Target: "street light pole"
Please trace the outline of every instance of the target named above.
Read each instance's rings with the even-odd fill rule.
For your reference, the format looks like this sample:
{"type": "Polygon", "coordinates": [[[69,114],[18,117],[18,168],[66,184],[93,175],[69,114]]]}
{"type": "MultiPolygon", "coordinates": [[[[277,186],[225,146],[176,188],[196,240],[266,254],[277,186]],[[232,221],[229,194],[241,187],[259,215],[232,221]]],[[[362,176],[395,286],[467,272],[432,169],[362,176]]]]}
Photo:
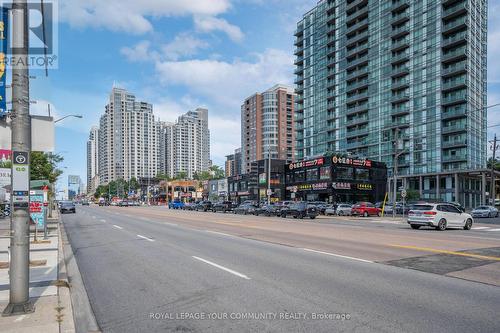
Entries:
{"type": "Polygon", "coordinates": [[[270,142],[268,145],[268,170],[267,195],[267,204],[270,205],[271,191],[271,153],[270,142]]]}
{"type": "Polygon", "coordinates": [[[29,112],[29,85],[28,50],[28,10],[26,0],[14,0],[12,6],[12,51],[12,99],[13,107],[12,114],[11,133],[13,159],[12,172],[12,209],[10,233],[10,255],[9,278],[10,285],[9,302],[2,315],[7,316],[34,312],[34,306],[29,299],[29,224],[30,220],[29,209],[29,169],[31,145],[31,124],[29,112]]]}
{"type": "Polygon", "coordinates": [[[81,115],[75,114],[71,114],[73,115],[67,115],[54,121],[54,123],[60,122],[61,121],[69,117],[71,117],[80,118],[80,119],[84,117],[81,115]]]}
{"type": "Polygon", "coordinates": [[[491,150],[492,148],[492,153],[491,174],[491,181],[490,196],[490,200],[492,200],[491,205],[495,206],[496,193],[495,170],[495,166],[496,150],[500,147],[497,143],[497,139],[496,134],[495,134],[493,142],[489,142],[493,144],[492,145],[491,150]]]}

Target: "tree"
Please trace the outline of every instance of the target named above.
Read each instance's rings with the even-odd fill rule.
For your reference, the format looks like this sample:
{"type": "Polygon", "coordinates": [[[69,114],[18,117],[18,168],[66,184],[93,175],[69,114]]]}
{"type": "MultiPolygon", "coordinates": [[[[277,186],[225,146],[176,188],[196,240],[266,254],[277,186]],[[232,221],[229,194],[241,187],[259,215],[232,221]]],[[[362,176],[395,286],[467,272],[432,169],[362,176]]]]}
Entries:
{"type": "Polygon", "coordinates": [[[209,170],[213,179],[221,179],[225,177],[225,173],[223,169],[220,166],[216,165],[212,165],[209,170]]]}
{"type": "Polygon", "coordinates": [[[490,169],[491,169],[493,165],[495,171],[500,171],[500,160],[499,162],[496,158],[493,162],[493,158],[491,156],[487,161],[487,168],[490,169]]]}
{"type": "Polygon", "coordinates": [[[133,177],[129,180],[128,184],[128,188],[132,191],[136,192],[137,190],[140,186],[136,178],[134,177],[133,177]]]}
{"type": "Polygon", "coordinates": [[[175,179],[178,180],[183,180],[187,178],[187,172],[183,171],[179,171],[176,176],[175,179]]]}
{"type": "Polygon", "coordinates": [[[55,183],[60,175],[64,172],[56,167],[58,164],[63,161],[63,157],[61,155],[49,153],[39,152],[31,152],[30,179],[33,180],[47,180],[51,183],[55,183]]]}

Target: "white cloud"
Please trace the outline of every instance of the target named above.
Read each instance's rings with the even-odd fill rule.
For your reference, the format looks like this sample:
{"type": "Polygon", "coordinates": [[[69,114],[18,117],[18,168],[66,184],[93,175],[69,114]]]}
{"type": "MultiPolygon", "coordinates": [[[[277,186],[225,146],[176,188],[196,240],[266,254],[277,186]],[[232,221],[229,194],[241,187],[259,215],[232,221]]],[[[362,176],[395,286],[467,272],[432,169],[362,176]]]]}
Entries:
{"type": "Polygon", "coordinates": [[[263,53],[255,54],[255,62],[249,62],[238,60],[230,62],[209,59],[205,60],[168,61],[155,63],[160,82],[166,85],[178,85],[185,86],[193,94],[197,94],[209,99],[214,104],[227,111],[239,113],[239,106],[243,99],[256,92],[269,88],[278,83],[293,84],[293,56],[283,51],[274,49],[268,49],[263,53]]]}
{"type": "Polygon", "coordinates": [[[136,44],[135,46],[131,47],[123,47],[120,51],[129,61],[136,62],[149,61],[150,57],[154,55],[154,53],[150,53],[150,42],[146,40],[143,40],[136,44]]]}
{"type": "Polygon", "coordinates": [[[222,31],[227,34],[230,39],[237,42],[242,41],[244,37],[244,35],[240,28],[227,22],[226,20],[212,16],[205,16],[195,15],[194,20],[195,26],[198,31],[203,32],[222,31]]]}
{"type": "Polygon", "coordinates": [[[173,41],[169,43],[162,46],[161,48],[166,58],[170,60],[177,60],[182,57],[191,56],[195,55],[199,49],[203,49],[208,47],[209,45],[207,42],[200,39],[194,37],[188,33],[181,33],[175,37],[173,41]]]}
{"type": "Polygon", "coordinates": [[[147,17],[161,17],[195,15],[207,15],[214,16],[226,12],[230,6],[230,0],[120,0],[65,0],[60,2],[60,15],[61,19],[69,24],[73,27],[82,28],[88,27],[109,29],[113,31],[122,31],[135,34],[142,34],[153,30],[152,24],[147,17]]]}

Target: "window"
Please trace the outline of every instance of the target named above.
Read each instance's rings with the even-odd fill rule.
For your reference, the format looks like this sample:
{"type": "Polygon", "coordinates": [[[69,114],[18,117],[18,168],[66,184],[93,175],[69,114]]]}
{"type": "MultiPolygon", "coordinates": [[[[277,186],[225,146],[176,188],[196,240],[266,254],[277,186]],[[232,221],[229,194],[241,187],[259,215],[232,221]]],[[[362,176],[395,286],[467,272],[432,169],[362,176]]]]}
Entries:
{"type": "Polygon", "coordinates": [[[357,169],[356,172],[356,179],[359,180],[369,180],[369,170],[367,169],[357,169]]]}
{"type": "Polygon", "coordinates": [[[320,168],[320,179],[323,180],[330,180],[331,178],[331,168],[329,166],[325,166],[320,168]]]}
{"type": "Polygon", "coordinates": [[[306,180],[309,181],[313,181],[318,179],[318,170],[317,168],[313,168],[306,171],[306,180]]]}
{"type": "Polygon", "coordinates": [[[337,167],[336,170],[336,179],[351,180],[353,179],[353,168],[351,167],[337,167]]]}
{"type": "Polygon", "coordinates": [[[298,182],[306,180],[304,179],[304,171],[302,170],[298,170],[300,171],[295,171],[295,182],[298,182]]]}

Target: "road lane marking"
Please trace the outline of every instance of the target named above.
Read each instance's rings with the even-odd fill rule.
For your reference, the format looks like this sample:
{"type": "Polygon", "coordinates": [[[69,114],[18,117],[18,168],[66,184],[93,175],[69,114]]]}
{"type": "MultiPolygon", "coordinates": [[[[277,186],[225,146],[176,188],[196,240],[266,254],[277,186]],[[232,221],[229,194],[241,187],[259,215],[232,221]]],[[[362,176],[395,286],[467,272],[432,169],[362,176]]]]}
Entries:
{"type": "Polygon", "coordinates": [[[490,227],[472,227],[473,230],[477,230],[490,229],[490,227]]]}
{"type": "Polygon", "coordinates": [[[15,322],[19,322],[25,319],[26,315],[22,315],[18,317],[13,321],[15,322]]]}
{"type": "Polygon", "coordinates": [[[321,251],[306,248],[302,248],[302,250],[306,251],[313,252],[326,255],[338,257],[346,259],[354,260],[369,263],[373,263],[373,261],[363,259],[359,258],[342,255],[332,253],[321,251]]]}
{"type": "Polygon", "coordinates": [[[498,229],[491,229],[485,231],[500,231],[500,228],[496,228],[498,229]]]}
{"type": "Polygon", "coordinates": [[[389,246],[394,247],[407,249],[411,249],[419,251],[430,252],[444,254],[449,254],[453,255],[469,257],[481,259],[486,260],[500,261],[500,257],[488,256],[469,253],[466,253],[454,251],[442,250],[430,248],[413,246],[412,246],[389,244],[389,246]]]}
{"type": "Polygon", "coordinates": [[[154,240],[145,236],[139,235],[138,233],[137,237],[147,240],[151,242],[154,242],[154,240]]]}
{"type": "Polygon", "coordinates": [[[215,231],[207,230],[204,231],[206,232],[215,234],[231,237],[236,237],[233,235],[224,233],[215,231]]]}
{"type": "Polygon", "coordinates": [[[192,256],[192,258],[203,262],[208,264],[225,271],[237,276],[245,279],[250,280],[250,278],[249,277],[245,275],[230,269],[212,262],[196,256],[192,256]]]}
{"type": "Polygon", "coordinates": [[[113,227],[120,229],[124,229],[122,227],[117,225],[113,225],[113,227]]]}

